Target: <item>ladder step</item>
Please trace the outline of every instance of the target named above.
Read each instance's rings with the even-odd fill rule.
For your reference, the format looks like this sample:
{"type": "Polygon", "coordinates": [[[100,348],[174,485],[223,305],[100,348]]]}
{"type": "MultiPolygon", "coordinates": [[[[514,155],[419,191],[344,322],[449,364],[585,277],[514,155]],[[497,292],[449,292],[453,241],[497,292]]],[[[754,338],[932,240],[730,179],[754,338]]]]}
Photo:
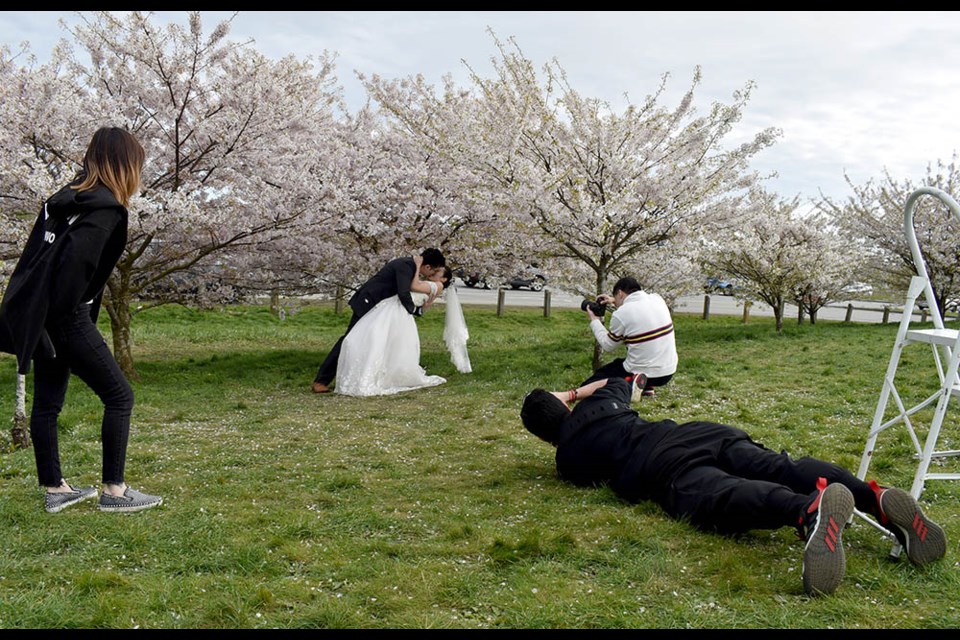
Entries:
{"type": "Polygon", "coordinates": [[[958,336],[960,336],[960,331],[953,329],[938,329],[909,330],[905,333],[908,340],[946,346],[954,346],[957,342],[958,336]]]}

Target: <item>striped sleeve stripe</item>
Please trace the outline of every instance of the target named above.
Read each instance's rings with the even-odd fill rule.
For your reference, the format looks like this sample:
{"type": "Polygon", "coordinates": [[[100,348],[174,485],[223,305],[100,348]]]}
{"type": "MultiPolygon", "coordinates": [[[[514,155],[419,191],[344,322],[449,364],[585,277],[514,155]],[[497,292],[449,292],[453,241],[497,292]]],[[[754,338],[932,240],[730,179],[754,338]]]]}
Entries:
{"type": "Polygon", "coordinates": [[[654,340],[674,332],[673,324],[671,323],[664,326],[647,332],[626,337],[624,341],[628,344],[636,344],[654,340]]]}

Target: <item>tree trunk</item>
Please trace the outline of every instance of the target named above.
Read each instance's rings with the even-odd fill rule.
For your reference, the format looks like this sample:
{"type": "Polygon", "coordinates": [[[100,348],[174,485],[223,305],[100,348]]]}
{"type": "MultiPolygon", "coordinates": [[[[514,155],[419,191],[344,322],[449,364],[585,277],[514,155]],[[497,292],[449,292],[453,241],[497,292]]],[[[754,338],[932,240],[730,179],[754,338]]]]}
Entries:
{"type": "Polygon", "coordinates": [[[339,315],[343,312],[345,294],[344,289],[342,285],[337,285],[335,293],[335,304],[334,309],[335,315],[339,315]]]}
{"type": "Polygon", "coordinates": [[[29,428],[29,424],[26,413],[25,392],[25,376],[18,373],[17,378],[16,402],[15,413],[13,419],[13,426],[11,430],[11,437],[14,449],[30,448],[31,442],[29,428]]]}
{"type": "MultiPolygon", "coordinates": [[[[596,296],[607,293],[607,272],[605,266],[602,266],[596,270],[596,296]]],[[[603,353],[599,344],[594,339],[594,344],[592,362],[592,371],[596,371],[602,364],[602,357],[603,353]]],[[[602,317],[601,322],[606,320],[602,317]]],[[[606,264],[604,259],[603,263],[606,264]]]]}
{"type": "Polygon", "coordinates": [[[602,351],[598,343],[594,340],[594,345],[592,363],[592,371],[596,371],[598,369],[602,366],[602,351]]]}
{"type": "Polygon", "coordinates": [[[110,295],[104,298],[104,307],[110,316],[112,335],[113,353],[122,371],[128,380],[141,380],[135,369],[132,348],[131,326],[133,314],[131,310],[131,296],[128,288],[119,284],[111,282],[110,295]]]}
{"type": "Polygon", "coordinates": [[[784,306],[782,302],[773,306],[773,310],[775,315],[776,332],[781,334],[783,326],[783,320],[784,306]]]}

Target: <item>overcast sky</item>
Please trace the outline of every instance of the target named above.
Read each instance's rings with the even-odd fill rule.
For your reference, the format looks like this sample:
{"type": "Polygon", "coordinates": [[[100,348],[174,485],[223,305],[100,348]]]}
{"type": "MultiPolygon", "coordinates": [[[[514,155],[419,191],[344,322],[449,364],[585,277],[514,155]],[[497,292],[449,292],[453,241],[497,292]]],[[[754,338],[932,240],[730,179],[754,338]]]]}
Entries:
{"type": "MultiPolygon", "coordinates": [[[[702,83],[693,103],[705,114],[714,100],[729,103],[733,93],[752,81],[756,85],[735,135],[744,139],[769,126],[783,129],[778,143],[755,158],[754,169],[780,174],[767,186],[785,197],[814,198],[820,192],[839,200],[851,194],[843,178],[846,172],[856,184],[882,177],[885,168],[897,179],[923,180],[927,163],[950,160],[960,143],[960,12],[553,12],[519,11],[399,12],[353,11],[327,12],[240,12],[230,31],[233,40],[252,38],[260,51],[272,58],[290,54],[303,58],[325,50],[337,53],[337,75],[350,107],[358,107],[365,97],[353,70],[394,78],[420,74],[436,84],[448,72],[466,86],[465,61],[481,72],[490,70],[489,60],[496,52],[488,27],[502,40],[513,37],[525,54],[539,66],[555,57],[567,72],[572,86],[584,95],[605,99],[622,110],[625,93],[636,103],[657,89],[662,75],[669,72],[669,90],[661,106],[672,107],[690,84],[696,65],[702,67],[702,83]]],[[[42,62],[63,33],[57,19],[77,20],[72,12],[0,11],[0,42],[15,50],[24,40],[42,62]]],[[[233,12],[203,12],[205,30],[233,12]]],[[[157,22],[183,21],[184,12],[157,12],[157,22]]]]}

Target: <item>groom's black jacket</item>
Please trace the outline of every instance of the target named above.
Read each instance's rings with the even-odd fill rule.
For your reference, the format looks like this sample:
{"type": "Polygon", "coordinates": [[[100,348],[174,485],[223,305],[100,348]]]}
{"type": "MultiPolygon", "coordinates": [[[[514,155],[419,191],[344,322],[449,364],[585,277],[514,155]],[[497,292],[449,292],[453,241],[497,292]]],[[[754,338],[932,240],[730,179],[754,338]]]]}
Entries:
{"type": "Polygon", "coordinates": [[[409,313],[419,315],[420,309],[415,305],[411,296],[410,287],[417,268],[413,257],[404,257],[391,260],[377,273],[364,283],[358,291],[351,297],[349,304],[357,318],[361,317],[381,301],[393,295],[398,295],[400,301],[409,313]]]}

